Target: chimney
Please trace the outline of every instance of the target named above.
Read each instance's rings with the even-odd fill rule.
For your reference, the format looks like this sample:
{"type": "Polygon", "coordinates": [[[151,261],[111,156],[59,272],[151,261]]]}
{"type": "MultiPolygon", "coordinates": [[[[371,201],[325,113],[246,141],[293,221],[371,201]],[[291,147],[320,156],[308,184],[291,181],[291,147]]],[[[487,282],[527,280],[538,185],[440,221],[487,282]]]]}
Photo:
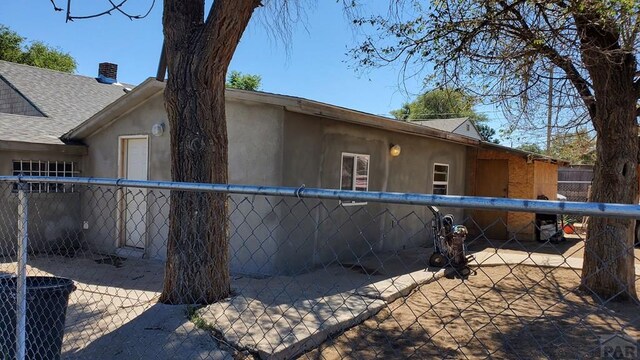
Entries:
{"type": "Polygon", "coordinates": [[[117,69],[119,65],[107,62],[102,62],[104,63],[99,63],[99,67],[98,76],[97,80],[102,83],[108,84],[112,84],[117,82],[117,69]]]}

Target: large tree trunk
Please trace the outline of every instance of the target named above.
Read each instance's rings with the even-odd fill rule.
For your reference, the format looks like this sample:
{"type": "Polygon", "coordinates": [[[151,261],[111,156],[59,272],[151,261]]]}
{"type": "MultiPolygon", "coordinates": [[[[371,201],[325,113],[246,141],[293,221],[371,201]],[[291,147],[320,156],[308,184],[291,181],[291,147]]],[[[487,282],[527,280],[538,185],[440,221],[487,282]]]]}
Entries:
{"type": "MultiPolygon", "coordinates": [[[[638,201],[638,176],[637,172],[638,156],[638,133],[636,119],[636,104],[637,98],[633,80],[635,75],[636,63],[634,55],[620,48],[618,35],[615,29],[600,27],[603,22],[588,21],[580,22],[578,18],[577,23],[582,32],[582,48],[583,60],[591,76],[595,99],[594,106],[589,110],[597,133],[597,155],[590,201],[595,202],[608,202],[632,204],[638,201]]],[[[636,221],[598,217],[591,217],[585,244],[584,261],[582,273],[582,289],[604,300],[623,300],[636,299],[633,231],[636,221]]]]}
{"type": "MultiPolygon", "coordinates": [[[[635,220],[591,217],[585,244],[584,261],[582,276],[582,288],[605,300],[616,298],[622,300],[637,298],[635,286],[634,232],[635,220]]],[[[619,104],[625,100],[619,98],[612,101],[607,110],[606,119],[599,120],[608,123],[598,132],[597,147],[597,155],[590,201],[595,202],[635,203],[637,199],[638,184],[637,175],[637,153],[638,143],[635,116],[630,114],[628,104],[619,104]]]]}
{"type": "MultiPolygon", "coordinates": [[[[165,0],[163,21],[169,77],[165,91],[165,106],[169,120],[171,137],[171,172],[173,181],[209,183],[228,183],[228,149],[225,110],[225,78],[229,62],[254,10],[260,3],[255,0],[215,0],[205,23],[204,21],[204,0],[165,0]]],[[[160,301],[173,304],[212,303],[228,296],[230,291],[226,194],[171,191],[169,232],[164,285],[160,301]]]]}

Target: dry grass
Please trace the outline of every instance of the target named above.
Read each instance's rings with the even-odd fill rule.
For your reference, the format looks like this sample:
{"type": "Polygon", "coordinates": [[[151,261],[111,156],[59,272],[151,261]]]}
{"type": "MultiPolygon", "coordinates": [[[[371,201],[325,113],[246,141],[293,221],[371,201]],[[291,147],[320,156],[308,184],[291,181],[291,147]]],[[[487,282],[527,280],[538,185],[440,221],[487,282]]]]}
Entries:
{"type": "MultiPolygon", "coordinates": [[[[578,272],[572,270],[517,266],[480,267],[477,274],[464,281],[450,277],[419,287],[409,296],[398,300],[372,318],[325,342],[317,349],[305,354],[302,358],[323,359],[346,358],[409,358],[426,359],[431,358],[472,359],[489,357],[500,359],[543,359],[592,358],[600,356],[599,336],[612,334],[623,330],[636,339],[640,338],[640,306],[636,304],[609,303],[600,305],[591,297],[576,290],[580,280],[578,272]]],[[[636,279],[636,285],[640,288],[640,280],[636,279]]]]}

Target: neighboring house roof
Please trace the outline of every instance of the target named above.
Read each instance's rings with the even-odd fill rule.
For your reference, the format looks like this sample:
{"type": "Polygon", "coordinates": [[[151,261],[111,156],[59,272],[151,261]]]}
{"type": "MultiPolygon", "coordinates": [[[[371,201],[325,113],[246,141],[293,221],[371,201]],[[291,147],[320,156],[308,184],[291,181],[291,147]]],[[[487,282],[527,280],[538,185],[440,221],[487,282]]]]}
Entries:
{"type": "Polygon", "coordinates": [[[411,122],[448,132],[454,133],[474,138],[474,139],[483,140],[482,136],[473,122],[467,117],[461,118],[440,119],[420,120],[411,120],[411,122]]]}
{"type": "Polygon", "coordinates": [[[466,117],[462,118],[441,119],[421,120],[411,120],[412,123],[421,124],[419,125],[427,126],[444,131],[453,132],[465,122],[469,118],[466,117]]]}
{"type": "Polygon", "coordinates": [[[4,113],[0,113],[0,140],[50,144],[62,144],[60,136],[92,116],[109,104],[126,94],[126,88],[131,86],[124,84],[104,84],[91,77],[71,74],[3,61],[0,61],[0,81],[4,82],[38,110],[43,116],[28,116],[4,113]]]}

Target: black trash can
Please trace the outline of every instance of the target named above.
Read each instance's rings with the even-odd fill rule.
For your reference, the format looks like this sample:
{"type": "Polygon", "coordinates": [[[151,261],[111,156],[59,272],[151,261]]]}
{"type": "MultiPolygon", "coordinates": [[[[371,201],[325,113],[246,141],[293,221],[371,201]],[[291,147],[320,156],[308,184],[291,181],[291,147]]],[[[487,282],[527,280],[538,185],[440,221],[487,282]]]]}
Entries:
{"type": "MultiPolygon", "coordinates": [[[[70,279],[55,277],[27,277],[26,322],[26,359],[59,359],[62,345],[66,312],[70,293],[75,290],[74,282],[70,279]]],[[[16,347],[16,317],[17,279],[13,277],[0,278],[0,359],[14,359],[16,347]]]]}

